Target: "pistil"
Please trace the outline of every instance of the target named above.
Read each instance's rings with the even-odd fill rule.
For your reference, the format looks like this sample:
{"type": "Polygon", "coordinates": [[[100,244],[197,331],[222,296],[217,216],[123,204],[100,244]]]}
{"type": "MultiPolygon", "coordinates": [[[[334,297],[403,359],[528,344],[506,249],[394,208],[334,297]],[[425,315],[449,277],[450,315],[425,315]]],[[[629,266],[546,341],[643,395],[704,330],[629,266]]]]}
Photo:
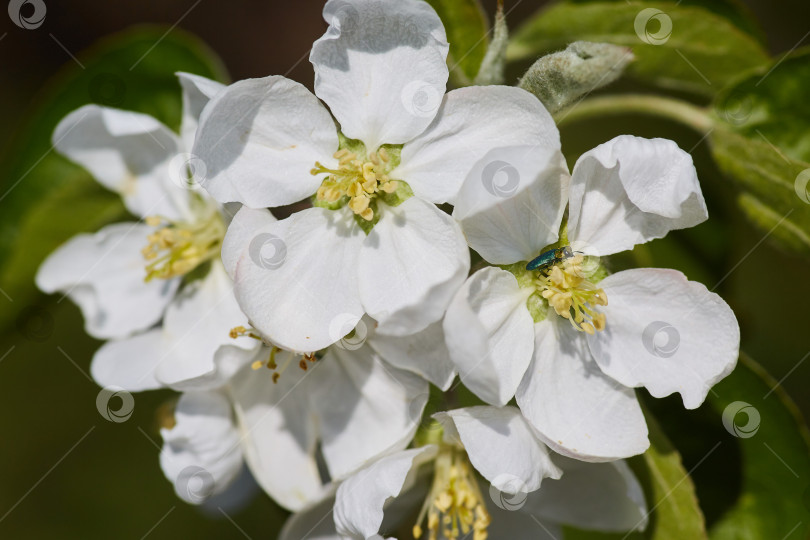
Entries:
{"type": "Polygon", "coordinates": [[[472,467],[463,449],[448,445],[442,445],[436,458],[433,482],[413,529],[413,534],[416,539],[422,538],[424,531],[421,525],[426,524],[429,540],[438,540],[440,531],[444,539],[455,540],[473,532],[473,540],[486,540],[490,519],[472,467]]]}
{"type": "Polygon", "coordinates": [[[148,244],[141,252],[147,262],[145,282],[155,278],[168,279],[187,274],[206,261],[219,257],[221,246],[225,233],[225,225],[218,212],[212,211],[206,219],[193,222],[174,221],[156,216],[147,217],[145,223],[157,229],[147,237],[148,244]]]}
{"type": "Polygon", "coordinates": [[[536,280],[537,289],[559,316],[567,319],[576,330],[585,332],[592,335],[597,331],[605,329],[606,319],[605,314],[595,310],[593,306],[606,306],[608,302],[606,293],[588,280],[582,267],[584,256],[578,255],[555,264],[548,269],[540,272],[536,280]]]}
{"type": "Polygon", "coordinates": [[[397,181],[389,178],[387,172],[389,167],[390,157],[384,148],[380,148],[377,152],[372,152],[365,159],[361,159],[357,154],[344,148],[337,151],[334,156],[338,161],[337,169],[329,169],[317,161],[310,173],[314,175],[323,174],[328,175],[317,191],[316,198],[321,201],[329,203],[335,203],[344,197],[348,197],[348,205],[352,212],[370,222],[374,217],[374,211],[370,204],[380,191],[391,194],[397,190],[397,181]]]}

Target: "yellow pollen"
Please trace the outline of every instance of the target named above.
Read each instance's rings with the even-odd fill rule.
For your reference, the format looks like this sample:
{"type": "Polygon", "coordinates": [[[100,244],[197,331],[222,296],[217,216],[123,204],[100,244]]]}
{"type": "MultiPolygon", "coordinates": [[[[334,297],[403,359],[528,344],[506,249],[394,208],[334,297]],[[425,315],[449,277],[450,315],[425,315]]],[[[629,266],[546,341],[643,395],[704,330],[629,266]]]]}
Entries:
{"type": "Polygon", "coordinates": [[[537,289],[559,316],[567,319],[576,330],[592,335],[597,331],[605,330],[606,318],[604,313],[596,311],[593,306],[607,306],[607,297],[604,291],[588,280],[582,268],[584,258],[580,253],[572,257],[554,264],[550,269],[541,271],[536,280],[537,289]]]}
{"type": "Polygon", "coordinates": [[[398,186],[397,181],[389,178],[386,173],[390,157],[383,147],[368,155],[366,159],[361,159],[354,153],[344,148],[338,151],[332,156],[338,160],[338,169],[330,169],[318,162],[310,172],[314,175],[327,174],[316,194],[316,198],[320,201],[334,203],[345,197],[349,198],[348,206],[353,213],[368,221],[374,219],[374,210],[370,206],[371,202],[379,192],[392,193],[396,191],[398,186]]]}
{"type": "Polygon", "coordinates": [[[221,246],[226,230],[224,222],[218,212],[213,211],[204,219],[192,222],[173,221],[156,216],[150,216],[145,219],[146,224],[157,229],[147,236],[148,245],[141,250],[143,256],[147,263],[145,282],[155,278],[168,279],[181,276],[190,272],[206,261],[219,257],[221,246]]]}
{"type": "Polygon", "coordinates": [[[440,537],[449,540],[456,540],[467,535],[472,531],[474,540],[486,540],[490,519],[472,467],[464,450],[450,445],[442,445],[435,462],[434,478],[430,491],[420,511],[417,521],[412,530],[415,539],[420,539],[423,534],[422,523],[426,524],[429,540],[436,540],[440,537]]]}

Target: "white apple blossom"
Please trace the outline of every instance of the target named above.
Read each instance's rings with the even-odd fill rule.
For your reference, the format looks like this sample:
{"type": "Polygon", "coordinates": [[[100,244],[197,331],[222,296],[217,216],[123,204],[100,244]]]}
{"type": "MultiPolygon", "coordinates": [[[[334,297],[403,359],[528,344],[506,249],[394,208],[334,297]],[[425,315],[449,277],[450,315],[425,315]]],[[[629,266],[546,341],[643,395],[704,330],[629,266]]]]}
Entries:
{"type": "Polygon", "coordinates": [[[690,227],[706,219],[707,213],[691,158],[671,141],[620,136],[580,156],[570,177],[557,150],[523,146],[493,151],[477,164],[460,191],[454,211],[472,247],[488,262],[504,266],[484,268],[472,275],[454,297],[443,323],[450,354],[465,385],[487,403],[502,406],[514,396],[522,411],[549,446],[559,453],[587,461],[606,461],[640,454],[649,446],[646,423],[632,388],[643,386],[656,398],[679,392],[687,409],[700,406],[710,388],[734,369],[739,348],[739,328],[733,312],[720,297],[676,271],[664,269],[635,269],[607,275],[596,256],[610,255],[665,235],[669,230],[690,227]],[[509,194],[486,189],[493,179],[486,169],[495,161],[512,181],[509,194]],[[546,249],[571,245],[571,249],[536,270],[529,271],[526,264],[546,249]],[[556,243],[566,203],[568,208],[567,235],[556,243]]]}
{"type": "Polygon", "coordinates": [[[561,537],[560,525],[565,524],[585,529],[618,532],[645,529],[647,522],[647,508],[640,485],[624,462],[588,464],[549,454],[546,448],[516,408],[481,406],[455,410],[435,415],[445,429],[441,440],[384,457],[350,477],[337,488],[334,499],[325,500],[290,519],[282,532],[281,540],[304,538],[324,540],[341,539],[364,540],[381,538],[398,530],[412,530],[414,538],[475,538],[528,538],[551,539],[561,537]],[[334,505],[334,520],[327,519],[332,501],[334,505]]]}
{"type": "Polygon", "coordinates": [[[219,387],[240,365],[250,361],[259,344],[231,340],[228,331],[235,325],[248,323],[233,295],[232,284],[220,260],[220,247],[227,227],[223,209],[188,178],[205,174],[189,153],[200,113],[210,98],[225,86],[192,74],[178,73],[183,92],[183,112],[181,132],[179,136],[149,115],[91,105],[84,106],[64,118],[53,132],[54,145],[58,151],[90,172],[102,185],[120,194],[127,208],[144,221],[111,224],[94,234],[79,234],[49,256],[38,271],[35,282],[45,292],[62,292],[80,305],[88,334],[108,341],[97,351],[90,371],[101,386],[116,386],[133,391],[169,386],[180,389],[219,387]]]}
{"type": "Polygon", "coordinates": [[[317,351],[342,338],[331,330],[339,317],[371,315],[388,334],[410,335],[438,321],[469,270],[469,252],[458,224],[435,205],[452,201],[472,164],[489,148],[522,143],[560,147],[553,120],[532,94],[516,88],[497,86],[463,88],[446,93],[448,46],[441,20],[427,3],[417,0],[329,0],[322,11],[330,28],[314,43],[310,58],[315,70],[315,96],[300,84],[279,76],[236,82],[211,101],[202,115],[194,152],[206,162],[208,174],[202,185],[220,202],[235,201],[252,208],[277,207],[312,197],[315,206],[265,227],[286,253],[286,262],[267,271],[241,255],[235,271],[236,296],[255,328],[279,347],[304,352],[317,351]]]}

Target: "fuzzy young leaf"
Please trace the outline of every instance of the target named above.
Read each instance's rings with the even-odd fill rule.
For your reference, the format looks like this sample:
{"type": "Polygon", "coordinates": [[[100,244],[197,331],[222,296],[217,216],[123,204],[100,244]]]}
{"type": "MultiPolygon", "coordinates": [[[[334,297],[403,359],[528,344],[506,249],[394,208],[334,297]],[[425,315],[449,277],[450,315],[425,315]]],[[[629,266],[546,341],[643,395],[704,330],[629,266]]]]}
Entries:
{"type": "Polygon", "coordinates": [[[508,60],[515,61],[531,59],[559,49],[576,40],[607,42],[632,48],[636,60],[628,70],[628,74],[645,83],[711,96],[742,71],[762,65],[768,61],[768,55],[756,38],[737,27],[726,18],[700,6],[663,2],[635,2],[631,4],[601,0],[590,2],[562,2],[542,10],[516,32],[507,53],[508,60]]]}
{"type": "Polygon", "coordinates": [[[594,90],[607,85],[619,78],[626,67],[633,60],[633,55],[629,48],[605,43],[594,43],[579,41],[571,44],[563,51],[547,55],[537,60],[529,69],[520,81],[519,86],[535,95],[551,113],[556,113],[594,90]]]}
{"type": "Polygon", "coordinates": [[[493,27],[493,35],[481,64],[479,71],[474,80],[473,84],[478,85],[486,85],[503,84],[505,79],[506,51],[508,44],[509,34],[502,4],[499,4],[493,27]]]}

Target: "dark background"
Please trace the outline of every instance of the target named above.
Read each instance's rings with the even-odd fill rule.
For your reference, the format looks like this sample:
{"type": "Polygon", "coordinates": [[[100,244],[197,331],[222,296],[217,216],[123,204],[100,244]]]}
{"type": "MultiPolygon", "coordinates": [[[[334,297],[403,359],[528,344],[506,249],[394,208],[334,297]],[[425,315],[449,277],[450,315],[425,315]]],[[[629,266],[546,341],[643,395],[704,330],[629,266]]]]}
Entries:
{"type": "MultiPolygon", "coordinates": [[[[94,407],[98,389],[86,373],[97,344],[83,333],[80,312],[67,301],[48,307],[44,327],[33,332],[23,324],[0,339],[0,538],[171,538],[271,538],[285,516],[263,495],[242,511],[205,513],[178,500],[159,469],[156,409],[172,395],[167,392],[136,395],[135,414],[121,425],[105,421],[94,407]]],[[[21,30],[0,12],[0,146],[4,148],[26,116],[27,106],[55,72],[75,54],[107,35],[139,23],[174,25],[201,37],[221,56],[233,80],[282,73],[311,87],[313,74],[308,59],[310,44],[324,32],[320,1],[170,0],[100,2],[87,0],[47,1],[47,21],[35,31],[21,30]]],[[[562,144],[571,157],[620,133],[671,137],[693,152],[715,222],[662,241],[661,256],[650,259],[651,264],[678,267],[723,295],[737,312],[743,332],[743,348],[779,379],[805,412],[810,412],[810,393],[806,392],[810,362],[803,362],[810,345],[806,303],[810,296],[808,264],[780,253],[761,240],[763,236],[733,213],[727,191],[697,135],[672,125],[637,118],[565,127],[562,144]],[[695,234],[718,237],[717,257],[709,257],[708,271],[685,267],[665,242],[687,249],[695,234]]],[[[787,51],[798,45],[810,30],[806,2],[799,0],[746,1],[766,32],[772,54],[787,51]]],[[[506,0],[512,29],[545,2],[506,0]]],[[[688,422],[693,413],[678,412],[688,422]]]]}

